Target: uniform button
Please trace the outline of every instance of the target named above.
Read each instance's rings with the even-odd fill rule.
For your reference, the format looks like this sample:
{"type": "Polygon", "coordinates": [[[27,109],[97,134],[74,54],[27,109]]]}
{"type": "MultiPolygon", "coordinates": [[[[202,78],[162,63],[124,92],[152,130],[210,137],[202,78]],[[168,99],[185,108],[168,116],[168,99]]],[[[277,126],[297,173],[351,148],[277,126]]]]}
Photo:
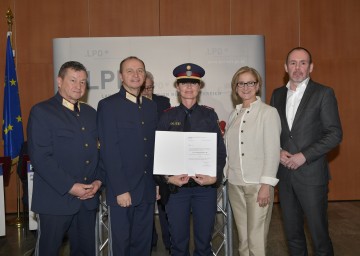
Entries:
{"type": "Polygon", "coordinates": [[[86,160],[85,163],[88,164],[91,162],[88,160],[86,160]]]}
{"type": "Polygon", "coordinates": [[[244,153],[242,153],[242,156],[244,156],[244,153]]]}
{"type": "Polygon", "coordinates": [[[241,130],[241,133],[243,133],[243,130],[241,130]]]}
{"type": "Polygon", "coordinates": [[[147,174],[147,171],[144,171],[145,174],[147,174]]]}
{"type": "Polygon", "coordinates": [[[139,104],[138,108],[141,109],[141,106],[139,104]]]}
{"type": "Polygon", "coordinates": [[[245,119],[243,122],[244,123],[246,123],[245,119]]]}
{"type": "Polygon", "coordinates": [[[81,115],[77,113],[78,114],[76,114],[78,118],[79,116],[81,115]]]}
{"type": "Polygon", "coordinates": [[[142,121],[141,124],[144,125],[144,121],[142,121]]]}
{"type": "Polygon", "coordinates": [[[82,127],[81,130],[84,131],[85,129],[85,127],[82,127]]]}
{"type": "Polygon", "coordinates": [[[88,144],[87,143],[83,146],[88,147],[88,144]]]}
{"type": "Polygon", "coordinates": [[[241,142],[241,144],[244,144],[244,142],[241,142]]]}
{"type": "Polygon", "coordinates": [[[250,111],[247,111],[248,114],[250,111]]]}
{"type": "Polygon", "coordinates": [[[148,138],[144,137],[144,141],[147,141],[147,139],[148,138]]]}
{"type": "Polygon", "coordinates": [[[87,179],[87,177],[84,177],[84,181],[88,180],[87,179]]]}
{"type": "Polygon", "coordinates": [[[143,156],[148,157],[148,155],[146,154],[143,156]]]}

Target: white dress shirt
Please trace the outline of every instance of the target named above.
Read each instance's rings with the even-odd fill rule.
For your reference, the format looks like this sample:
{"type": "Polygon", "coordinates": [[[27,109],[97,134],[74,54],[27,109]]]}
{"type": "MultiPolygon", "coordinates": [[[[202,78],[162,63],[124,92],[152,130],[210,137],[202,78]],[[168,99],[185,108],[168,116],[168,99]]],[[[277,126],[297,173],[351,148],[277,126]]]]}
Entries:
{"type": "Polygon", "coordinates": [[[286,87],[288,88],[286,106],[286,116],[289,127],[290,131],[291,130],[296,113],[300,103],[303,96],[309,80],[311,78],[307,78],[297,86],[296,90],[294,91],[290,89],[290,82],[287,83],[286,87]]]}

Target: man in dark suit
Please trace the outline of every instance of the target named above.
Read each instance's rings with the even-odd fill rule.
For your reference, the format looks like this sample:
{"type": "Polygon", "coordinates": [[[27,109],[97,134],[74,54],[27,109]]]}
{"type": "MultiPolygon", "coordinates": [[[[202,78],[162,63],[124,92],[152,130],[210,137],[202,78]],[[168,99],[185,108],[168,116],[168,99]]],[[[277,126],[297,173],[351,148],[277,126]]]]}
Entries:
{"type": "Polygon", "coordinates": [[[34,106],[31,110],[27,129],[29,153],[34,170],[33,191],[31,209],[37,214],[38,228],[35,255],[58,255],[65,232],[67,233],[70,243],[71,255],[96,255],[95,238],[95,229],[96,213],[99,203],[97,192],[103,182],[98,167],[98,135],[96,125],[96,111],[88,105],[78,101],[85,93],[87,82],[87,73],[85,67],[80,62],[70,61],[63,64],[59,71],[57,80],[58,86],[58,93],[53,97],[34,106]]]}
{"type": "MultiPolygon", "coordinates": [[[[157,104],[158,120],[161,116],[166,109],[170,108],[170,98],[163,96],[154,94],[154,77],[151,72],[147,71],[146,74],[146,78],[145,85],[143,86],[141,94],[146,97],[153,100],[157,104]]],[[[169,226],[165,210],[165,206],[164,206],[159,199],[157,202],[159,218],[161,227],[163,244],[167,250],[170,250],[171,243],[170,242],[170,237],[169,226]]],[[[157,244],[158,236],[154,221],[153,230],[152,241],[152,245],[154,248],[157,244]]]]}
{"type": "Polygon", "coordinates": [[[330,178],[329,169],[326,154],[338,145],[342,139],[342,132],[337,103],[333,89],[315,82],[309,78],[313,68],[312,58],[309,51],[301,47],[293,48],[288,54],[285,65],[285,69],[290,79],[287,85],[274,90],[271,100],[271,105],[277,108],[280,116],[282,125],[280,163],[278,172],[279,184],[279,194],[286,235],[291,255],[308,255],[304,227],[304,216],[305,216],[311,235],[316,255],[334,255],[333,249],[328,230],[327,208],[328,204],[328,182],[330,178]]]}
{"type": "Polygon", "coordinates": [[[128,256],[149,255],[151,251],[152,228],[156,195],[155,183],[153,177],[153,156],[155,136],[155,131],[157,123],[156,103],[140,95],[140,88],[144,84],[146,74],[144,62],[137,57],[131,56],[121,61],[119,75],[122,85],[119,92],[100,101],[98,107],[98,123],[100,146],[100,160],[106,175],[106,198],[108,206],[110,227],[109,248],[111,255],[124,255],[128,256]]]}

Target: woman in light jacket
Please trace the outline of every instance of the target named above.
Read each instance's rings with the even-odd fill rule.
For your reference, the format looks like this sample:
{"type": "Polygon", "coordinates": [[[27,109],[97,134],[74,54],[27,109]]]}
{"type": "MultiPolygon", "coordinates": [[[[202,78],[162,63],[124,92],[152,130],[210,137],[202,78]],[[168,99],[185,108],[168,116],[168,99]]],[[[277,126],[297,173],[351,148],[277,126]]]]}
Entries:
{"type": "Polygon", "coordinates": [[[242,103],[236,106],[229,119],[225,134],[225,140],[227,151],[227,161],[224,172],[228,180],[228,194],[238,232],[239,242],[239,255],[266,255],[267,236],[271,217],[274,194],[274,187],[278,182],[276,175],[279,163],[280,153],[280,139],[281,125],[279,116],[276,109],[262,102],[258,95],[262,85],[262,80],[259,74],[255,69],[246,66],[239,69],[234,75],[232,79],[232,96],[236,99],[240,99],[242,103]]]}

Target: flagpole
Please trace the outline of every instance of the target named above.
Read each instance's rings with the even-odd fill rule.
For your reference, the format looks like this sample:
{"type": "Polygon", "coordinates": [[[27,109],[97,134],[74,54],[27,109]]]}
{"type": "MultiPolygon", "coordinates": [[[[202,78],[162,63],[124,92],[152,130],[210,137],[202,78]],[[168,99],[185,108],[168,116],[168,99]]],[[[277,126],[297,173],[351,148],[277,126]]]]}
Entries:
{"type": "MultiPolygon", "coordinates": [[[[18,175],[14,175],[16,176],[16,181],[17,201],[17,215],[16,219],[12,222],[16,227],[21,228],[23,225],[23,219],[20,215],[20,204],[21,200],[20,195],[20,179],[18,175]]],[[[12,44],[12,30],[13,20],[14,16],[10,8],[7,9],[6,15],[8,27],[8,36],[10,36],[10,41],[12,44]]],[[[13,161],[11,168],[13,168],[17,167],[18,161],[15,161],[15,164],[13,161]]],[[[15,50],[13,50],[13,56],[15,56],[15,50]]]]}

